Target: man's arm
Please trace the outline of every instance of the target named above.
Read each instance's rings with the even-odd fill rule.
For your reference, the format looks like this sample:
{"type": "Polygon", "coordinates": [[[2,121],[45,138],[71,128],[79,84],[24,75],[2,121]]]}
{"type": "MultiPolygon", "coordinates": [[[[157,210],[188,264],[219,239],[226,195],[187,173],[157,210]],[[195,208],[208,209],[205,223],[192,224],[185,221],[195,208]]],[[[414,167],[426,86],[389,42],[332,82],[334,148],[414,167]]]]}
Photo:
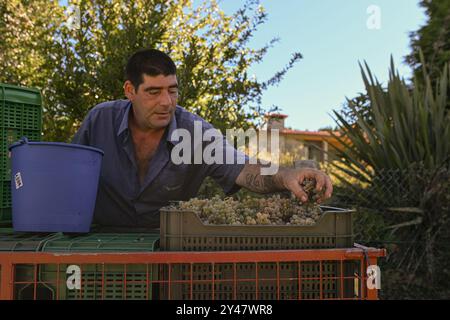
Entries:
{"type": "Polygon", "coordinates": [[[277,175],[261,175],[261,165],[257,164],[246,164],[239,175],[236,180],[236,184],[237,184],[254,192],[261,193],[269,193],[274,192],[281,191],[285,189],[281,183],[277,178],[277,175]]]}
{"type": "Polygon", "coordinates": [[[307,195],[301,186],[304,179],[314,179],[316,182],[316,190],[320,191],[325,187],[324,197],[317,202],[319,202],[332,196],[332,184],[330,179],[326,174],[319,170],[307,168],[295,169],[280,167],[278,171],[275,175],[261,175],[261,164],[246,164],[239,175],[236,180],[236,184],[257,193],[268,193],[286,190],[293,192],[297,198],[304,202],[307,202],[307,195]]]}

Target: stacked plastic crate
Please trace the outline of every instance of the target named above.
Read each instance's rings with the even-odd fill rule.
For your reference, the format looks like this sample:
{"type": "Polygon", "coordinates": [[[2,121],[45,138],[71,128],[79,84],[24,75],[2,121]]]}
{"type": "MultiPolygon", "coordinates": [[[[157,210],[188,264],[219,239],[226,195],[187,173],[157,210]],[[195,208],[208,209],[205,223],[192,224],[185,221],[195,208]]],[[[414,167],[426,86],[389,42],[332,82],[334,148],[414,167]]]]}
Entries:
{"type": "MultiPolygon", "coordinates": [[[[276,225],[234,226],[228,225],[205,225],[193,211],[183,210],[168,208],[161,209],[161,251],[223,251],[306,250],[315,250],[343,248],[353,248],[352,217],[353,210],[322,206],[323,215],[314,226],[276,225]]],[[[243,279],[253,279],[257,278],[276,279],[281,276],[287,279],[292,279],[301,274],[304,279],[301,284],[291,282],[281,288],[281,296],[288,297],[301,295],[302,299],[318,299],[322,296],[331,299],[338,298],[343,290],[346,297],[354,297],[354,281],[348,281],[342,284],[339,279],[347,276],[350,280],[358,267],[352,262],[346,262],[341,269],[339,262],[316,261],[301,264],[293,263],[286,263],[279,265],[271,263],[257,265],[253,263],[238,265],[236,270],[230,269],[228,265],[222,265],[214,272],[221,275],[224,284],[214,290],[209,283],[198,282],[193,285],[188,282],[188,277],[207,279],[212,272],[209,267],[198,266],[190,273],[191,265],[182,265],[171,275],[171,279],[177,279],[181,284],[171,291],[171,296],[177,299],[186,299],[191,297],[191,286],[194,286],[194,299],[201,299],[205,297],[210,297],[213,292],[221,298],[229,298],[234,284],[231,280],[236,277],[243,279]]],[[[274,299],[279,290],[276,281],[268,282],[257,286],[249,281],[241,280],[237,287],[239,299],[274,299]]],[[[167,296],[167,292],[163,292],[162,297],[167,296]]]]}
{"type": "MultiPolygon", "coordinates": [[[[158,279],[158,264],[126,264],[126,253],[150,253],[158,250],[159,234],[148,233],[144,234],[88,234],[84,235],[56,233],[48,236],[40,242],[38,247],[34,245],[33,250],[40,252],[43,256],[47,253],[70,255],[95,254],[99,256],[119,252],[124,255],[124,263],[84,263],[80,264],[54,263],[23,263],[14,265],[14,299],[21,300],[37,299],[52,300],[110,300],[133,299],[156,299],[158,295],[158,287],[151,284],[158,279]],[[71,285],[71,274],[80,274],[79,286],[75,283],[71,285]]],[[[3,247],[12,249],[12,245],[16,247],[14,251],[18,252],[17,245],[20,241],[20,246],[32,247],[36,242],[28,241],[16,237],[3,241],[3,247]]],[[[0,252],[2,243],[0,236],[0,252]]]]}
{"type": "Polygon", "coordinates": [[[0,84],[0,133],[1,137],[0,154],[0,227],[8,226],[11,221],[11,171],[10,154],[8,149],[9,145],[21,138],[22,136],[26,136],[30,141],[39,141],[41,137],[42,127],[42,98],[38,89],[26,88],[4,84],[0,84]]]}
{"type": "Polygon", "coordinates": [[[39,237],[33,236],[13,235],[11,228],[12,213],[11,202],[11,171],[10,154],[8,148],[10,144],[17,140],[22,136],[26,136],[31,140],[36,141],[40,139],[42,128],[42,100],[40,92],[34,89],[19,87],[0,83],[0,251],[33,251],[38,248],[40,242],[45,236],[39,237]]]}

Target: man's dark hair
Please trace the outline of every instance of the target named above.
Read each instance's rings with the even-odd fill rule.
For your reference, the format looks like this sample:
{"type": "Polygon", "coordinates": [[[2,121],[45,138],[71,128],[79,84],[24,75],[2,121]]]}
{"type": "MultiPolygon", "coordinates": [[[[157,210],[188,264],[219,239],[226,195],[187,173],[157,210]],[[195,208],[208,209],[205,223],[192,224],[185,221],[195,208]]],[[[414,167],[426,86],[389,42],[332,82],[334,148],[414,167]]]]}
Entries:
{"type": "Polygon", "coordinates": [[[166,76],[171,75],[176,75],[176,67],[174,62],[167,54],[155,49],[145,49],[135,52],[129,59],[126,68],[126,80],[130,80],[137,92],[139,86],[143,81],[143,74],[154,76],[162,75],[166,76]]]}

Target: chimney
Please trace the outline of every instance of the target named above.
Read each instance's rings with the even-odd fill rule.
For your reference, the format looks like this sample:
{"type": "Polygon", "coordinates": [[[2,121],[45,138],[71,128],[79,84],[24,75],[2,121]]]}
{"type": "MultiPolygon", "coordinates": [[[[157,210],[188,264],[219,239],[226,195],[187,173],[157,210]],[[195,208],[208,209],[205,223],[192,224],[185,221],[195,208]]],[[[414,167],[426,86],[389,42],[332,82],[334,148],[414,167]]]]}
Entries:
{"type": "Polygon", "coordinates": [[[265,116],[267,120],[267,130],[273,129],[277,129],[281,130],[285,128],[285,118],[289,117],[288,116],[284,114],[274,113],[270,114],[268,114],[265,116]]]}

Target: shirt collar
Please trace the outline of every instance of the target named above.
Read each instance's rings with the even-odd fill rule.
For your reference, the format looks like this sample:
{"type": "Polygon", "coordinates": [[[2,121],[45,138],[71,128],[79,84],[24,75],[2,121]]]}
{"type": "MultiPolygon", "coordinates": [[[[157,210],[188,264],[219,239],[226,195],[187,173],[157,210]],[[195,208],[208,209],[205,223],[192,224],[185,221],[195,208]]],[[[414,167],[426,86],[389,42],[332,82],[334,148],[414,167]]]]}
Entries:
{"type": "MultiPolygon", "coordinates": [[[[180,141],[179,135],[178,132],[178,127],[176,117],[176,111],[177,111],[176,109],[169,124],[168,130],[167,141],[168,141],[174,145],[178,144],[180,141]]],[[[178,107],[179,106],[175,107],[178,108],[178,107]]]]}
{"type": "Polygon", "coordinates": [[[128,102],[125,108],[125,112],[118,130],[117,132],[117,136],[121,135],[123,132],[128,130],[128,125],[129,113],[131,110],[131,105],[132,107],[131,101],[128,101],[128,102]]]}
{"type": "MultiPolygon", "coordinates": [[[[174,145],[180,142],[178,132],[175,130],[178,128],[177,124],[176,115],[176,111],[175,111],[169,124],[166,138],[168,142],[172,143],[174,145]]],[[[131,110],[132,104],[129,100],[125,108],[125,112],[118,130],[117,132],[117,136],[119,136],[124,132],[129,130],[128,121],[129,117],[129,113],[133,110],[131,110]]]]}

